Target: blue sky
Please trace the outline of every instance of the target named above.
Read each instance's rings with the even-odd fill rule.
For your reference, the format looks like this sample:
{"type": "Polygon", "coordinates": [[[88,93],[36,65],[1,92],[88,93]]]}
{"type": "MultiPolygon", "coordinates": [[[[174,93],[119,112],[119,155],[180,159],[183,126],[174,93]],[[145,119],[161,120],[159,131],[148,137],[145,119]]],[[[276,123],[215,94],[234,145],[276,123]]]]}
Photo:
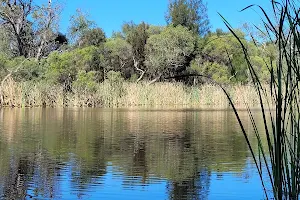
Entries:
{"type": "MultiPolygon", "coordinates": [[[[103,29],[108,37],[111,36],[112,31],[116,31],[120,30],[123,23],[131,20],[136,23],[143,21],[155,25],[166,25],[165,16],[168,5],[168,0],[59,0],[58,2],[63,4],[63,11],[62,9],[60,28],[61,32],[66,33],[69,21],[71,15],[75,14],[77,8],[81,9],[84,12],[89,14],[90,19],[96,22],[98,26],[103,29]]],[[[238,28],[245,22],[249,22],[257,24],[260,22],[259,16],[260,15],[253,10],[249,10],[242,12],[238,11],[251,4],[258,4],[270,10],[271,9],[269,0],[207,0],[208,8],[208,15],[212,26],[212,30],[219,28],[226,30],[221,18],[217,13],[218,12],[222,14],[229,21],[233,27],[238,28]]]]}

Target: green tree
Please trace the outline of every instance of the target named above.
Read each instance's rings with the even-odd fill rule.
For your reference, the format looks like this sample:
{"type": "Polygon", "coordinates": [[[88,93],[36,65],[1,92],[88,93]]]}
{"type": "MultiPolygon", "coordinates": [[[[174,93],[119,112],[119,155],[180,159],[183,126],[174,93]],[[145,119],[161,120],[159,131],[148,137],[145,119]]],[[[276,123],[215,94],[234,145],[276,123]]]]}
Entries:
{"type": "Polygon", "coordinates": [[[150,25],[148,29],[147,30],[148,36],[150,37],[152,35],[160,34],[165,28],[165,26],[160,26],[150,25]]]}
{"type": "MultiPolygon", "coordinates": [[[[196,71],[201,74],[211,77],[215,80],[219,82],[228,82],[232,81],[237,82],[247,82],[247,66],[244,60],[243,51],[239,45],[238,41],[230,34],[219,30],[215,33],[211,33],[207,35],[204,39],[200,39],[200,42],[198,42],[198,51],[196,56],[191,65],[191,69],[196,71]]],[[[247,47],[248,43],[245,39],[245,34],[242,32],[237,30],[237,34],[247,47]]]]}
{"type": "Polygon", "coordinates": [[[11,50],[9,39],[9,33],[5,29],[0,27],[0,52],[8,57],[12,57],[13,55],[12,51],[11,50]]]}
{"type": "Polygon", "coordinates": [[[78,44],[80,47],[93,46],[91,45],[99,47],[106,41],[106,37],[105,34],[101,28],[95,28],[87,30],[81,35],[81,37],[79,39],[78,44]]]}
{"type": "Polygon", "coordinates": [[[55,84],[58,83],[63,84],[68,83],[68,84],[75,80],[77,75],[80,70],[88,72],[95,71],[99,73],[99,74],[95,76],[101,76],[97,78],[99,80],[103,79],[103,75],[102,71],[105,64],[102,56],[101,49],[94,46],[91,46],[83,48],[77,48],[71,51],[63,52],[65,53],[53,52],[46,60],[45,65],[47,69],[45,77],[51,82],[55,84]]]}
{"type": "Polygon", "coordinates": [[[96,89],[97,84],[96,79],[96,72],[94,71],[87,72],[83,70],[79,70],[77,74],[76,79],[73,83],[73,88],[74,86],[77,91],[95,91],[96,89]]]}
{"type": "Polygon", "coordinates": [[[11,43],[17,54],[17,56],[27,56],[28,53],[26,52],[25,45],[26,45],[25,38],[28,37],[28,33],[26,30],[29,24],[28,19],[29,15],[33,12],[33,7],[32,0],[20,1],[21,0],[13,1],[11,0],[7,1],[1,0],[0,3],[0,20],[1,28],[7,30],[7,33],[11,33],[9,37],[10,37],[11,43]]]}
{"type": "Polygon", "coordinates": [[[145,63],[147,67],[147,72],[156,78],[152,81],[158,80],[162,75],[176,75],[181,72],[185,70],[188,65],[189,58],[193,53],[195,49],[196,41],[194,34],[185,27],[180,25],[176,27],[169,26],[163,31],[159,34],[153,35],[148,39],[146,47],[146,59],[145,63]]]}
{"type": "Polygon", "coordinates": [[[202,36],[208,33],[210,28],[209,23],[209,21],[207,13],[207,7],[203,2],[202,0],[170,0],[169,3],[168,11],[166,16],[166,20],[168,24],[172,24],[175,26],[181,25],[188,28],[190,30],[202,36]]]}
{"type": "Polygon", "coordinates": [[[49,50],[51,51],[56,38],[59,8],[59,6],[54,6],[51,0],[48,0],[48,4],[39,6],[35,5],[32,0],[6,0],[8,1],[0,0],[0,28],[3,29],[7,36],[8,41],[12,54],[16,56],[32,57],[36,57],[36,59],[40,59],[42,55],[43,56],[49,54],[49,50]]]}
{"type": "Polygon", "coordinates": [[[48,5],[43,5],[38,7],[34,11],[31,16],[34,20],[34,24],[33,29],[37,29],[37,31],[35,31],[35,40],[37,40],[35,47],[36,46],[37,46],[36,51],[34,54],[36,58],[36,60],[39,60],[42,56],[46,56],[50,54],[51,51],[56,50],[52,48],[56,48],[56,41],[58,30],[58,18],[59,18],[58,14],[60,10],[60,6],[58,5],[54,5],[52,4],[52,0],[48,0],[48,5]]]}
{"type": "Polygon", "coordinates": [[[132,72],[132,61],[133,63],[132,55],[133,57],[132,47],[127,41],[119,37],[115,38],[110,38],[105,44],[105,50],[107,53],[106,59],[108,59],[108,63],[107,70],[119,71],[123,73],[125,76],[128,71],[132,72]]]}
{"type": "Polygon", "coordinates": [[[128,23],[123,24],[123,32],[125,36],[126,40],[132,47],[132,52],[133,56],[132,57],[134,66],[136,70],[140,73],[140,77],[138,80],[142,80],[144,73],[145,75],[145,68],[144,64],[145,58],[145,46],[147,42],[149,35],[148,33],[149,25],[143,22],[138,25],[137,25],[132,22],[128,23]]]}
{"type": "Polygon", "coordinates": [[[77,9],[75,15],[71,16],[70,23],[71,24],[69,28],[68,29],[68,34],[71,39],[72,39],[73,43],[77,43],[80,38],[84,36],[84,34],[95,27],[95,22],[91,20],[88,19],[88,15],[87,14],[82,12],[81,10],[77,9]]]}
{"type": "Polygon", "coordinates": [[[75,15],[72,16],[70,21],[71,23],[68,32],[69,35],[72,40],[73,44],[78,47],[96,46],[99,47],[106,41],[106,37],[104,32],[101,28],[97,27],[96,26],[95,22],[89,19],[87,14],[79,10],[77,10],[75,15]]]}
{"type": "Polygon", "coordinates": [[[32,80],[36,81],[42,79],[43,75],[44,75],[45,71],[44,65],[40,62],[37,61],[33,58],[16,57],[12,58],[7,56],[7,55],[0,53],[0,83],[7,75],[11,77],[16,81],[19,82],[30,81],[32,80]]]}

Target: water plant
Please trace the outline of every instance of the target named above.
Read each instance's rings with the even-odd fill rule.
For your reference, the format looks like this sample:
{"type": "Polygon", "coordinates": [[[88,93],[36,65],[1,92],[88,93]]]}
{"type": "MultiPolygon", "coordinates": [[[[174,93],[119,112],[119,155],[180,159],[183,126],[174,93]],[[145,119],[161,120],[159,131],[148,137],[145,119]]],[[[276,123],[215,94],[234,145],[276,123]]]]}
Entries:
{"type": "MultiPolygon", "coordinates": [[[[260,6],[256,6],[262,13],[263,28],[255,26],[258,31],[266,36],[270,42],[276,44],[278,53],[276,63],[265,60],[265,64],[268,69],[269,83],[269,91],[264,87],[259,77],[253,64],[248,50],[241,39],[238,36],[225,18],[221,16],[225,24],[239,42],[244,54],[250,76],[257,93],[260,104],[260,109],[264,125],[264,131],[258,131],[251,109],[247,108],[257,140],[259,153],[258,156],[254,154],[255,145],[250,142],[245,128],[242,122],[235,104],[231,99],[227,91],[223,89],[236,116],[254,161],[260,177],[266,198],[266,199],[273,198],[277,200],[288,199],[299,199],[300,187],[300,93],[300,64],[299,60],[300,56],[300,36],[299,32],[300,18],[299,1],[295,0],[283,0],[279,2],[271,0],[272,14],[267,13],[265,9],[260,6]],[[266,137],[267,143],[267,148],[262,143],[262,137],[266,137]],[[271,101],[263,102],[266,96],[271,96],[271,101]],[[270,193],[267,185],[271,185],[272,194],[270,193]],[[265,179],[266,172],[268,179],[265,179]]],[[[252,36],[255,44],[259,46],[259,41],[252,36]]],[[[257,5],[251,5],[242,10],[242,11],[253,7],[257,5]]]]}

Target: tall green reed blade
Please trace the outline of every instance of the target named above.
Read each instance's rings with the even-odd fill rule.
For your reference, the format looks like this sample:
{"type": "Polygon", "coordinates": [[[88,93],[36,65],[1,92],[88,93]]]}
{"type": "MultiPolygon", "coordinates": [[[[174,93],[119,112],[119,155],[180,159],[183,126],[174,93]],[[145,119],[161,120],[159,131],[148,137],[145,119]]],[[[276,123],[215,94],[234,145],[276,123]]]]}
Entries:
{"type": "MultiPolygon", "coordinates": [[[[235,106],[231,100],[227,92],[222,88],[226,95],[233,109],[243,133],[259,174],[266,197],[268,200],[268,194],[266,188],[266,181],[262,178],[263,172],[263,165],[267,171],[268,181],[271,185],[274,198],[279,200],[286,199],[299,199],[300,183],[300,141],[299,137],[300,133],[300,111],[299,107],[300,101],[299,83],[300,77],[300,69],[299,64],[300,52],[300,42],[299,31],[300,23],[299,14],[300,16],[299,5],[293,0],[284,0],[280,3],[273,0],[272,4],[274,19],[273,21],[266,11],[260,6],[257,7],[262,11],[264,19],[263,23],[265,30],[263,31],[256,26],[259,32],[265,32],[271,42],[275,41],[278,52],[278,56],[276,66],[271,62],[270,66],[265,62],[270,74],[270,93],[268,94],[264,88],[253,66],[246,47],[230,25],[222,15],[223,21],[234,37],[238,40],[243,51],[244,55],[253,84],[257,91],[260,104],[260,110],[263,118],[264,128],[263,134],[266,136],[267,140],[268,149],[264,149],[262,144],[261,135],[258,131],[251,109],[247,108],[258,143],[259,156],[257,159],[253,152],[253,146],[250,142],[235,106]],[[269,95],[272,97],[273,102],[268,102],[266,106],[262,100],[269,95]],[[273,105],[275,106],[275,114],[271,112],[273,105]],[[270,161],[266,160],[268,155],[270,161]]],[[[248,9],[256,5],[250,5],[241,11],[248,9]]]]}

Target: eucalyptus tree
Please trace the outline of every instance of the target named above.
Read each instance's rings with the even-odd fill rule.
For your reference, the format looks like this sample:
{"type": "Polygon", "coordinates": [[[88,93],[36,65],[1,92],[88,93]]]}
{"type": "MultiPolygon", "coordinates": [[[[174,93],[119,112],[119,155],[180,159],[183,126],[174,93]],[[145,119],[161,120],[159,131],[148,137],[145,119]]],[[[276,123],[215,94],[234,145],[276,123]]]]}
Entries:
{"type": "MultiPolygon", "coordinates": [[[[205,38],[199,39],[197,51],[196,55],[194,59],[191,63],[191,69],[194,70],[200,74],[205,75],[213,79],[218,82],[227,83],[234,81],[237,82],[243,82],[247,81],[247,68],[246,63],[244,59],[243,51],[238,42],[230,33],[217,29],[216,33],[212,33],[208,34],[205,38]]],[[[237,29],[237,33],[241,39],[248,45],[249,43],[245,39],[245,34],[237,29]]]]}
{"type": "Polygon", "coordinates": [[[108,39],[104,46],[107,57],[106,55],[107,65],[108,65],[106,70],[109,71],[109,70],[118,71],[122,72],[123,75],[127,76],[128,73],[133,73],[133,69],[131,69],[133,64],[133,55],[132,46],[124,39],[120,37],[114,37],[109,39],[108,39]]]}
{"type": "Polygon", "coordinates": [[[193,32],[202,36],[208,33],[210,28],[209,21],[207,13],[207,8],[206,4],[204,4],[202,0],[169,0],[168,13],[167,11],[166,17],[165,17],[168,24],[172,24],[175,26],[181,25],[185,27],[186,27],[193,32]]]}
{"type": "Polygon", "coordinates": [[[31,36],[27,29],[30,25],[28,19],[28,18],[33,11],[34,10],[32,0],[0,0],[0,21],[1,29],[4,29],[7,33],[11,33],[9,37],[12,49],[19,56],[27,56],[28,52],[25,47],[28,43],[26,41],[27,38],[31,36]]]}
{"type": "Polygon", "coordinates": [[[186,70],[189,64],[190,57],[192,56],[196,46],[196,38],[191,30],[187,30],[189,29],[180,25],[176,27],[169,26],[165,28],[160,34],[152,35],[148,40],[146,46],[146,58],[145,63],[147,67],[147,71],[150,76],[154,78],[152,82],[159,80],[161,76],[165,75],[168,76],[176,75],[186,70]]]}
{"type": "Polygon", "coordinates": [[[35,57],[40,60],[41,56],[49,55],[49,51],[53,51],[53,45],[56,41],[58,29],[58,19],[60,11],[60,6],[52,4],[52,0],[48,0],[46,4],[38,5],[31,0],[0,0],[0,28],[7,34],[9,46],[11,51],[13,55],[18,56],[31,57],[35,57]]]}
{"type": "Polygon", "coordinates": [[[122,28],[123,29],[123,33],[125,36],[126,41],[132,46],[132,56],[134,67],[140,74],[140,76],[138,80],[142,79],[145,73],[145,67],[144,63],[145,59],[145,48],[147,41],[149,37],[148,28],[149,30],[149,25],[144,22],[141,23],[137,25],[132,22],[128,22],[130,23],[125,23],[122,28]]]}
{"type": "Polygon", "coordinates": [[[77,9],[76,12],[76,14],[72,15],[70,21],[70,25],[68,29],[68,36],[71,38],[72,42],[76,44],[81,37],[87,32],[92,29],[95,28],[95,22],[91,20],[88,19],[88,14],[81,11],[82,10],[77,9]]]}
{"type": "Polygon", "coordinates": [[[106,42],[106,37],[104,31],[100,28],[93,28],[86,31],[82,34],[78,40],[78,44],[80,47],[91,46],[95,46],[99,47],[104,44],[105,40],[106,42]]]}

